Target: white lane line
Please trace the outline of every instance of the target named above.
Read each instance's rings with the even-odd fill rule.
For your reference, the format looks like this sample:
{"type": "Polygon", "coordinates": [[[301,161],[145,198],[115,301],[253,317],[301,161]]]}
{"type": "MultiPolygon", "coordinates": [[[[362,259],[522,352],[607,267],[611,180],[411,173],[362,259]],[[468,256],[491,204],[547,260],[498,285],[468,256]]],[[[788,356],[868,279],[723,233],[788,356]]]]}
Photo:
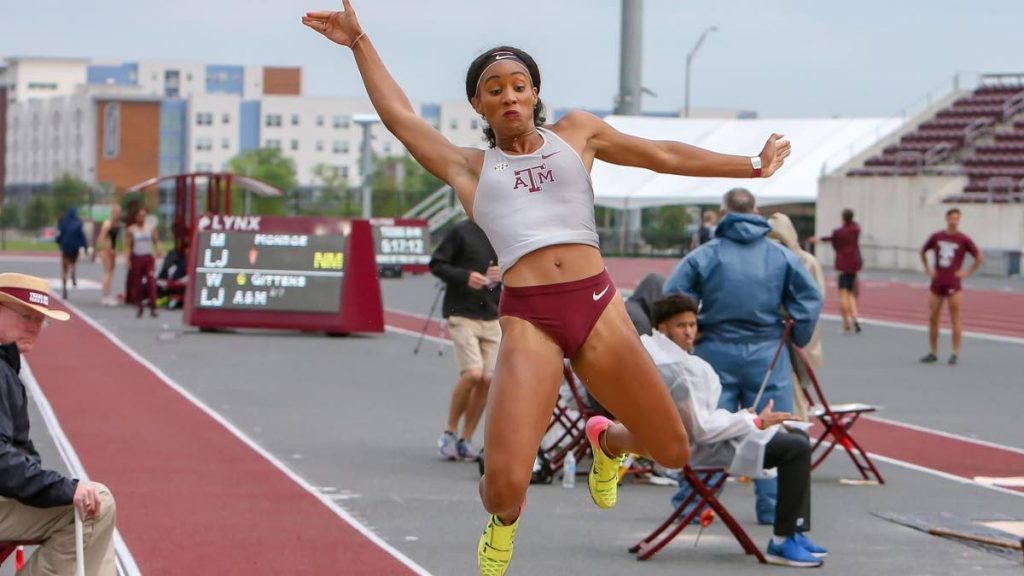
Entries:
{"type": "Polygon", "coordinates": [[[877,453],[870,453],[872,458],[884,462],[912,470],[935,476],[963,484],[969,485],[1019,497],[1024,497],[1024,492],[1015,491],[995,485],[978,482],[971,478],[967,478],[900,460],[876,454],[877,453]]]}
{"type": "MultiPolygon", "coordinates": [[[[46,396],[39,385],[26,359],[22,356],[22,367],[21,378],[32,397],[44,420],[46,426],[54,440],[62,459],[73,477],[83,481],[89,481],[88,475],[72,444],[64,432],[46,396]]],[[[126,576],[141,576],[141,572],[121,535],[115,527],[114,538],[114,543],[119,574],[126,576]]]]}
{"type": "MultiPolygon", "coordinates": [[[[929,327],[925,326],[907,323],[867,318],[860,318],[859,320],[862,324],[917,331],[920,332],[927,332],[929,327]]],[[[962,336],[978,339],[1005,343],[1018,344],[1024,344],[1024,338],[968,331],[964,331],[962,336]]],[[[832,314],[822,313],[821,318],[834,321],[842,321],[841,316],[832,314]]],[[[948,335],[952,332],[947,328],[941,328],[940,333],[944,335],[948,335]]]]}
{"type": "Polygon", "coordinates": [[[1014,447],[982,440],[934,429],[907,423],[870,415],[864,415],[863,418],[869,420],[935,435],[963,442],[1024,455],[1024,449],[1014,447]]]}
{"type": "Polygon", "coordinates": [[[269,462],[316,499],[365,537],[420,576],[431,576],[430,572],[389,544],[326,495],[321,493],[313,486],[291,469],[282,461],[260,446],[243,432],[197,397],[174,381],[158,367],[129,347],[115,335],[69,302],[63,301],[64,305],[107,338],[124,352],[153,373],[169,387],[178,393],[225,428],[238,439],[269,462]]]}
{"type": "Polygon", "coordinates": [[[990,484],[1010,488],[1024,488],[1024,477],[1020,476],[1014,477],[994,477],[976,476],[972,479],[976,482],[984,484],[990,484]]]}

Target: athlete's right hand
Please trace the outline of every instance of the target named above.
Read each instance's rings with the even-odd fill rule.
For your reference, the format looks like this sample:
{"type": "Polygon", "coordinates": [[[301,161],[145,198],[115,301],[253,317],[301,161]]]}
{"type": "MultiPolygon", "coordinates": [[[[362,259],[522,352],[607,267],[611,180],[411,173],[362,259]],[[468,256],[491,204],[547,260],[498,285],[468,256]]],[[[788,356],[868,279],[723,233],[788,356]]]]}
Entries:
{"type": "Polygon", "coordinates": [[[303,24],[319,32],[332,41],[343,46],[352,47],[353,43],[363,32],[349,0],[343,0],[343,11],[315,11],[307,12],[302,18],[303,24]]]}
{"type": "Polygon", "coordinates": [[[484,275],[480,273],[475,271],[471,271],[468,280],[468,285],[473,289],[481,289],[488,284],[488,278],[484,275]]]}
{"type": "Polygon", "coordinates": [[[101,507],[100,497],[93,483],[86,481],[80,480],[76,488],[73,498],[73,504],[78,511],[80,517],[84,520],[91,518],[99,514],[101,507]]]}

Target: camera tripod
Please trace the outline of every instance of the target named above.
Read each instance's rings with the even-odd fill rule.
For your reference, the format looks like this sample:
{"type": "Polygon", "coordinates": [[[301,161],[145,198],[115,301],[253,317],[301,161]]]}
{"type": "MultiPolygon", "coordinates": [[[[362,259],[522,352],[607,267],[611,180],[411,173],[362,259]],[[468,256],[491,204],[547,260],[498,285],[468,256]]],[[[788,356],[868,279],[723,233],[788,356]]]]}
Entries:
{"type": "MultiPolygon", "coordinates": [[[[413,355],[418,355],[420,348],[425,337],[431,321],[436,313],[445,291],[445,284],[442,282],[438,282],[436,287],[437,291],[418,338],[417,343],[413,351],[413,355]]],[[[445,328],[445,321],[441,319],[439,325],[438,356],[443,356],[443,335],[445,328]]]]}

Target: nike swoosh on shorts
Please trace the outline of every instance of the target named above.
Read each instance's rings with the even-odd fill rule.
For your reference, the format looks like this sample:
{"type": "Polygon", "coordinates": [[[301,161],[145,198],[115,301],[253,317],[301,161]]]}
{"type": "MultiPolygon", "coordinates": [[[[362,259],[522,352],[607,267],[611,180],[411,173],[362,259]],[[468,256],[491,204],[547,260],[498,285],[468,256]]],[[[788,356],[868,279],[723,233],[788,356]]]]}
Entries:
{"type": "Polygon", "coordinates": [[[610,285],[607,285],[600,293],[596,292],[595,291],[592,295],[595,302],[600,300],[603,297],[610,287],[610,285]]]}

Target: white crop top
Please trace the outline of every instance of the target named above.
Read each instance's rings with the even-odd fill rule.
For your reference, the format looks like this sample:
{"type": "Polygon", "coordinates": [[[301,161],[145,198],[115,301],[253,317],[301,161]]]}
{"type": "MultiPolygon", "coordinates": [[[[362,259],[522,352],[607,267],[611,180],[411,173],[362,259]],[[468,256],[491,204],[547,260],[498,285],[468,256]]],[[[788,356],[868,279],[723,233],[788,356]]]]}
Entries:
{"type": "Polygon", "coordinates": [[[508,155],[496,147],[486,151],[473,206],[473,219],[484,231],[498,256],[498,264],[502,275],[523,256],[544,247],[561,244],[583,244],[599,248],[594,212],[594,195],[590,176],[577,152],[555,133],[542,127],[537,128],[544,141],[543,145],[533,153],[524,155],[508,155]]]}

